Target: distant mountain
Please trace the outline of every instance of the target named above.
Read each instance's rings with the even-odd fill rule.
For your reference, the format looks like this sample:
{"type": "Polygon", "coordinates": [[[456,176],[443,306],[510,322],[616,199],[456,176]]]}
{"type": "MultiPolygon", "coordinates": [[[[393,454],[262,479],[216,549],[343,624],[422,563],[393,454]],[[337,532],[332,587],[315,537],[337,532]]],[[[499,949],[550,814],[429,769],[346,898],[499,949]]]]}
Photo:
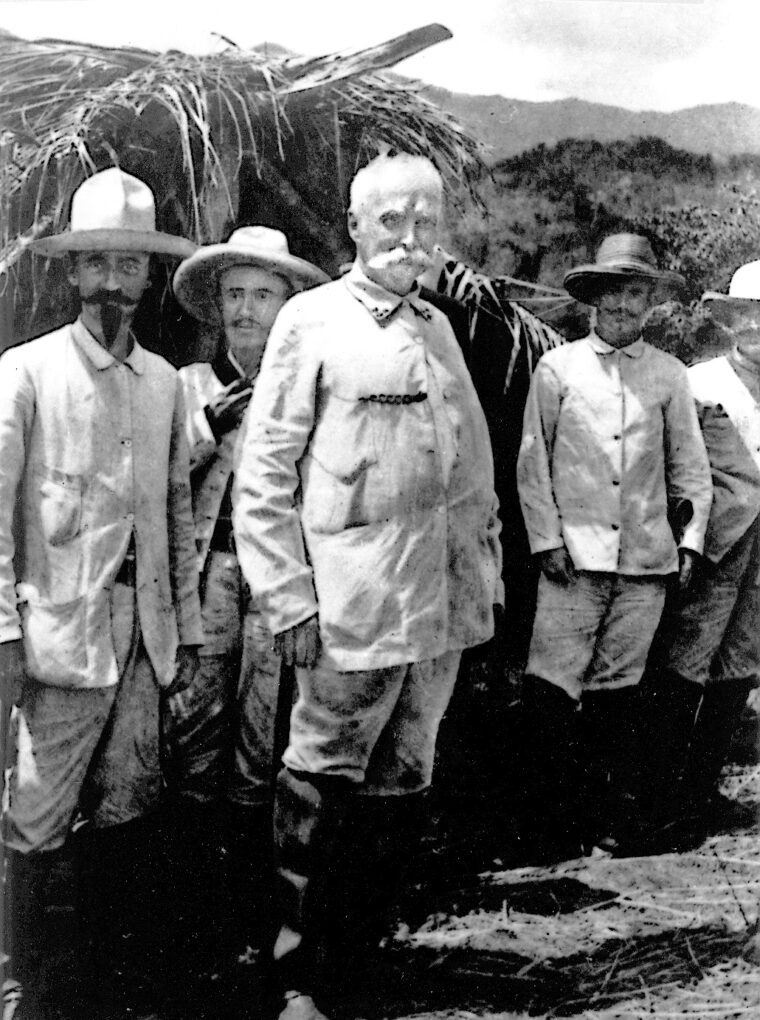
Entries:
{"type": "Polygon", "coordinates": [[[648,135],[660,137],[674,147],[701,154],[709,154],[720,161],[741,153],[760,154],[760,109],[737,103],[705,105],[669,113],[650,111],[640,112],[573,99],[545,102],[530,102],[497,96],[471,96],[428,85],[423,93],[433,102],[452,113],[472,134],[486,145],[488,162],[493,163],[529,149],[540,143],[550,146],[566,138],[593,139],[604,142],[648,135]]]}

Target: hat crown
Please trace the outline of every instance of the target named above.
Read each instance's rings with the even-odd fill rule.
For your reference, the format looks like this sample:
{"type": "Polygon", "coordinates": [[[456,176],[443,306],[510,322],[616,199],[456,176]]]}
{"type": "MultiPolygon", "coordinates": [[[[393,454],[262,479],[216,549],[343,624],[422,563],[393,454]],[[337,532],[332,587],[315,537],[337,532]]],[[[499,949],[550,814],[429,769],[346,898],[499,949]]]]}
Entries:
{"type": "Polygon", "coordinates": [[[760,300],[760,259],[746,264],[738,268],[733,275],[729,287],[728,294],[730,298],[749,300],[760,300]]]}
{"type": "Polygon", "coordinates": [[[657,271],[657,263],[649,240],[641,235],[629,233],[612,234],[605,238],[599,248],[596,259],[596,265],[617,268],[640,268],[651,271],[657,271]]]}
{"type": "Polygon", "coordinates": [[[242,249],[250,249],[251,256],[260,259],[270,255],[282,257],[290,255],[287,238],[283,232],[272,228],[257,225],[239,227],[231,234],[226,243],[232,246],[242,249]]]}
{"type": "Polygon", "coordinates": [[[114,167],[95,174],[83,182],[72,197],[70,231],[84,231],[109,229],[150,232],[155,232],[155,204],[151,189],[142,181],[114,167]]]}

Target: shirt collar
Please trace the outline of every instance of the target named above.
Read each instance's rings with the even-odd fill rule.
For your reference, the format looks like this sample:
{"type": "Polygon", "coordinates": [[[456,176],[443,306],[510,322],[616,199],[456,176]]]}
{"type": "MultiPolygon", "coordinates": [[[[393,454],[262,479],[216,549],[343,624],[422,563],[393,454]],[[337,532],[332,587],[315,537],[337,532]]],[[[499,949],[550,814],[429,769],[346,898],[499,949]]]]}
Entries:
{"type": "Polygon", "coordinates": [[[599,335],[592,331],[587,338],[593,350],[600,355],[608,355],[618,352],[632,358],[638,358],[643,355],[645,348],[645,341],[640,337],[630,345],[622,348],[616,348],[604,341],[599,335]]]}
{"type": "Polygon", "coordinates": [[[404,304],[408,304],[416,314],[426,320],[430,320],[431,314],[429,307],[419,297],[419,284],[415,282],[412,289],[407,295],[401,296],[389,291],[368,278],[364,273],[356,261],[350,270],[342,279],[349,291],[370,313],[379,323],[383,324],[389,321],[392,317],[404,304]]]}
{"type": "MultiPolygon", "coordinates": [[[[82,352],[92,363],[99,372],[121,363],[101,345],[84,325],[80,316],[72,325],[72,334],[74,340],[82,352]]],[[[123,363],[129,367],[136,375],[142,375],[145,369],[145,351],[133,337],[133,348],[123,363]]]]}

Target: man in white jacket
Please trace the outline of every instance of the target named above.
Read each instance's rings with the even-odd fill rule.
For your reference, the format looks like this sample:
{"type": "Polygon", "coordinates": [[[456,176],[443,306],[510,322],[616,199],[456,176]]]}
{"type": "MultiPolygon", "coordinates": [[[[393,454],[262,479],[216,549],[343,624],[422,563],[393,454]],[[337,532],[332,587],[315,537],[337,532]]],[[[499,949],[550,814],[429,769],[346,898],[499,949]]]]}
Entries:
{"type": "Polygon", "coordinates": [[[437,730],[452,691],[462,650],[487,640],[493,632],[493,603],[501,601],[500,556],[491,449],[485,420],[456,340],[444,315],[419,298],[417,280],[431,260],[442,208],[442,181],[432,164],[422,157],[379,157],[357,174],[352,184],[348,226],[358,254],[347,276],[290,300],[275,322],[244,428],[233,503],[238,552],[244,573],[287,662],[295,663],[298,693],[276,792],[275,829],[281,912],[275,959],[287,999],[282,1018],[321,1017],[314,1000],[337,967],[340,948],[361,937],[343,915],[351,872],[361,871],[353,893],[379,891],[396,852],[413,839],[412,822],[421,814],[417,796],[430,784],[437,730]]]}
{"type": "Polygon", "coordinates": [[[183,901],[189,941],[208,962],[214,954],[196,936],[204,928],[213,939],[213,917],[219,921],[220,890],[211,878],[218,869],[220,833],[225,828],[238,950],[258,946],[271,915],[271,795],[274,728],[280,669],[271,634],[241,574],[232,529],[233,458],[242,419],[252,395],[270,329],[284,303],[295,293],[330,279],[316,266],[291,254],[285,234],[264,226],[247,226],[236,229],[226,242],[202,246],[178,267],[172,286],[183,308],[219,333],[213,361],[194,363],[179,369],[186,405],[196,543],[200,576],[204,642],[200,651],[198,672],[189,688],[170,700],[166,731],[170,750],[170,783],[174,794],[174,851],[185,858],[176,870],[184,875],[184,885],[176,890],[183,901]],[[218,815],[219,809],[228,816],[226,824],[218,815]]]}
{"type": "MultiPolygon", "coordinates": [[[[193,250],[192,242],[156,231],[153,194],[143,182],[114,167],[91,176],[73,195],[69,230],[34,243],[38,254],[68,259],[69,279],[83,303],[77,321],[4,353],[0,365],[0,672],[3,706],[14,704],[13,749],[3,821],[7,863],[9,977],[4,988],[4,1017],[14,1016],[21,991],[39,992],[37,970],[46,882],[74,828],[84,827],[76,843],[88,847],[91,938],[101,957],[100,987],[125,979],[117,994],[130,995],[140,983],[130,954],[143,950],[156,906],[149,901],[151,840],[144,837],[141,821],[158,806],[162,783],[159,755],[159,694],[180,690],[193,676],[202,639],[182,393],[175,369],[139,345],[130,328],[148,282],[151,253],[182,257],[193,250]],[[145,929],[128,928],[127,913],[135,921],[139,905],[145,929]]],[[[22,1015],[37,1015],[30,1003],[22,1015]]]]}

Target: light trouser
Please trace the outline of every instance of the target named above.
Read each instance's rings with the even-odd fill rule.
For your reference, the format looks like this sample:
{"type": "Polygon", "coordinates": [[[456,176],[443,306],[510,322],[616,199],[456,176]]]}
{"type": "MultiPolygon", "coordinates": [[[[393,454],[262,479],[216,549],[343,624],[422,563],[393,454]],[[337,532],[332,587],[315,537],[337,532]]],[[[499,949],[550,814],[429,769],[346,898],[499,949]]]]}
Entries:
{"type": "Polygon", "coordinates": [[[275,838],[280,924],[274,950],[278,979],[283,988],[318,995],[344,964],[350,944],[362,942],[354,926],[357,917],[381,914],[391,893],[388,887],[400,875],[400,860],[413,851],[422,814],[418,796],[431,782],[437,731],[455,682],[460,652],[450,652],[434,660],[380,670],[340,674],[322,667],[297,671],[298,698],[291,717],[290,741],[277,783],[275,805],[275,838]],[[368,898],[374,901],[367,911],[368,898]]]}

